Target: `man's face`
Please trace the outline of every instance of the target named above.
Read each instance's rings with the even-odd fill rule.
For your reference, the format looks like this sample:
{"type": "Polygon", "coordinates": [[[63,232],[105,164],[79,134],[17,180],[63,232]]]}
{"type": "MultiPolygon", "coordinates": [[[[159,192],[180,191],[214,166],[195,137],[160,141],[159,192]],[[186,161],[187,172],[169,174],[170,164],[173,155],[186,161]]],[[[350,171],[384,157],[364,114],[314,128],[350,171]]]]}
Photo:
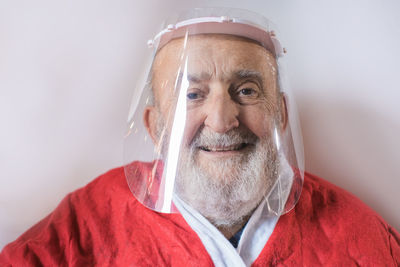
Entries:
{"type": "Polygon", "coordinates": [[[276,151],[271,141],[271,135],[277,124],[281,125],[278,119],[281,101],[277,86],[277,69],[276,62],[272,54],[258,44],[242,38],[225,35],[199,35],[189,37],[186,42],[183,38],[171,41],[158,52],[153,65],[153,78],[152,82],[156,103],[152,118],[157,121],[154,126],[149,128],[155,142],[159,142],[161,138],[169,140],[178,93],[184,93],[186,98],[186,119],[176,186],[178,194],[207,217],[220,224],[229,224],[233,220],[237,220],[251,212],[270,188],[275,179],[277,166],[276,151]]]}
{"type": "MultiPolygon", "coordinates": [[[[174,111],[170,108],[176,104],[176,95],[174,91],[177,81],[187,80],[189,84],[187,91],[187,117],[184,142],[189,144],[200,128],[204,126],[217,133],[223,133],[242,124],[259,137],[264,137],[270,133],[269,123],[277,108],[278,98],[276,62],[272,54],[264,48],[253,42],[242,38],[220,34],[218,35],[200,35],[189,37],[186,45],[183,38],[177,39],[170,42],[159,51],[153,65],[153,79],[152,83],[156,99],[161,113],[165,115],[174,111]],[[187,77],[178,77],[183,74],[186,60],[187,60],[187,77]]],[[[214,156],[222,156],[228,153],[214,153],[214,156]]]]}

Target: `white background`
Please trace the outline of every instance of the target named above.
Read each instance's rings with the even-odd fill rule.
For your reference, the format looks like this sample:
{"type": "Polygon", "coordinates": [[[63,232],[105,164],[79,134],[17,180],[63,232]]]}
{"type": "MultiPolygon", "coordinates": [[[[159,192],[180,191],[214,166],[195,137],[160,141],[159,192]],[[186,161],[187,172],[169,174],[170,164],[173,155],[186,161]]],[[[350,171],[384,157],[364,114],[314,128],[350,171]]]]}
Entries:
{"type": "Polygon", "coordinates": [[[284,45],[288,50],[287,58],[288,74],[299,108],[305,147],[306,169],[352,192],[374,209],[395,228],[400,229],[400,115],[400,66],[400,1],[348,1],[344,0],[328,1],[192,1],[101,1],[97,0],[51,1],[6,1],[0,1],[0,211],[0,249],[50,212],[67,193],[84,185],[103,172],[122,164],[122,139],[133,89],[142,70],[147,40],[158,31],[162,21],[173,10],[193,6],[229,6],[245,8],[262,13],[277,24],[284,39],[284,45]]]}

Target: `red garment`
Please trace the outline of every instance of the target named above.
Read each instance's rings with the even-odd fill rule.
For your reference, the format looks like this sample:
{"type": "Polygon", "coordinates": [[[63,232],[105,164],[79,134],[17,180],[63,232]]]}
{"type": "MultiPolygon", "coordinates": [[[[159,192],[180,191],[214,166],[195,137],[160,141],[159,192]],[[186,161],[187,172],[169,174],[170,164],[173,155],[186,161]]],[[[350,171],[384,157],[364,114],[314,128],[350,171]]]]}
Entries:
{"type": "MultiPolygon", "coordinates": [[[[95,265],[106,266],[213,266],[212,261],[197,235],[179,214],[160,214],[145,208],[134,198],[128,188],[122,168],[117,168],[101,176],[86,186],[68,195],[51,214],[30,229],[15,241],[6,246],[0,255],[0,266],[91,266],[95,265]]],[[[306,173],[302,195],[295,209],[280,218],[273,233],[253,266],[379,266],[400,266],[400,235],[374,212],[350,194],[315,176],[306,173]]]]}

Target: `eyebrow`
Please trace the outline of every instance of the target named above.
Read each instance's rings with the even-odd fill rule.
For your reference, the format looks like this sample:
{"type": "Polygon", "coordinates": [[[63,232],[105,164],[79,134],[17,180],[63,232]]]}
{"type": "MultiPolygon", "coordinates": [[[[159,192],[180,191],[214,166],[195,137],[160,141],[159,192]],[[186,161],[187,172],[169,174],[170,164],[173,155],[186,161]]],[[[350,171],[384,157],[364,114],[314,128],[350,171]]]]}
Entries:
{"type": "Polygon", "coordinates": [[[244,70],[240,70],[234,73],[235,78],[240,79],[254,78],[261,81],[262,80],[262,76],[260,72],[252,70],[242,69],[244,70]]]}
{"type": "Polygon", "coordinates": [[[263,87],[263,81],[261,73],[258,71],[243,69],[244,70],[240,70],[234,73],[234,77],[238,80],[253,79],[257,81],[261,87],[262,89],[263,87]]]}
{"type": "MultiPolygon", "coordinates": [[[[234,72],[233,75],[229,75],[236,80],[253,79],[257,81],[261,86],[262,84],[262,76],[260,72],[252,70],[244,69],[234,72]]],[[[196,74],[188,74],[187,78],[190,82],[197,83],[201,83],[199,82],[210,80],[212,75],[206,72],[203,72],[198,75],[196,74]]],[[[182,73],[179,74],[180,78],[182,78],[182,73]]]]}
{"type": "Polygon", "coordinates": [[[193,74],[188,74],[187,78],[189,82],[198,83],[203,82],[201,81],[206,81],[211,79],[211,75],[209,73],[203,72],[199,74],[201,75],[193,74]]]}

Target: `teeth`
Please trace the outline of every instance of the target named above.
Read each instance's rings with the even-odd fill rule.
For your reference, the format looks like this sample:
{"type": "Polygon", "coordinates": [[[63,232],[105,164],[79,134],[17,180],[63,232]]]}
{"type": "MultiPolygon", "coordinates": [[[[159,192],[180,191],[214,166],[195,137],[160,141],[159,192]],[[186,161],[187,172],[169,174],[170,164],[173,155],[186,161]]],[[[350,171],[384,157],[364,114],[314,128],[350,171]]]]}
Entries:
{"type": "Polygon", "coordinates": [[[241,144],[234,145],[223,147],[208,147],[202,146],[199,148],[206,151],[215,152],[220,152],[227,151],[238,150],[247,145],[243,143],[241,144]]]}

